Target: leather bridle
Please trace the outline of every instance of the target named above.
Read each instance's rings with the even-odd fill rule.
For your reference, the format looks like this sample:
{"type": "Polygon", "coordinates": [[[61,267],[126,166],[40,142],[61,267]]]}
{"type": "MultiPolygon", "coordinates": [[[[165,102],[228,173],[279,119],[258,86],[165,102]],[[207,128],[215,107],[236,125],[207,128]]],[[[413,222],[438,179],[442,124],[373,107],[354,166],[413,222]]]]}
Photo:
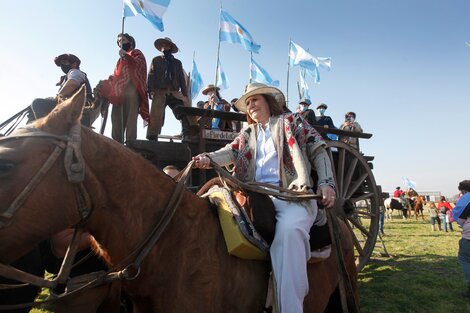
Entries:
{"type": "MultiPolygon", "coordinates": [[[[77,252],[82,231],[82,225],[90,215],[92,211],[92,202],[83,182],[85,178],[85,162],[81,150],[81,125],[77,124],[71,127],[69,135],[64,136],[52,134],[33,127],[19,128],[9,136],[0,138],[0,146],[4,143],[27,138],[37,138],[46,139],[54,144],[55,148],[36,174],[5,211],[0,211],[0,229],[8,226],[14,214],[24,203],[41,181],[65,149],[64,160],[65,168],[69,182],[75,185],[75,192],[78,211],[81,219],[75,228],[73,239],[69,246],[57,277],[50,280],[21,271],[11,266],[0,263],[0,276],[24,283],[15,285],[0,285],[0,289],[13,289],[28,285],[51,289],[68,282],[71,269],[77,252]]],[[[129,280],[135,279],[140,273],[141,264],[158,240],[170,222],[184,195],[184,185],[193,164],[192,160],[181,172],[175,188],[160,218],[146,238],[123,260],[106,272],[90,273],[95,275],[81,287],[69,292],[58,295],[55,299],[15,305],[0,305],[0,311],[29,307],[40,304],[54,301],[77,292],[85,288],[124,279],[129,280]]]]}

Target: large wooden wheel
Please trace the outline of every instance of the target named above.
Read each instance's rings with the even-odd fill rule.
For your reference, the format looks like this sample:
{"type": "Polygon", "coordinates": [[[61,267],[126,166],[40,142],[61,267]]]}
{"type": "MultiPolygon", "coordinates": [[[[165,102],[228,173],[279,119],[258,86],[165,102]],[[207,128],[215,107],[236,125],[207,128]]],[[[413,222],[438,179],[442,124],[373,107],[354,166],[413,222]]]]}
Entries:
{"type": "Polygon", "coordinates": [[[358,272],[362,269],[369,259],[373,251],[376,241],[378,233],[379,213],[379,209],[381,193],[380,187],[377,186],[371,170],[371,166],[362,154],[348,145],[337,141],[329,141],[327,144],[327,151],[331,160],[335,179],[337,186],[337,201],[334,209],[337,216],[345,221],[352,234],[355,248],[356,261],[358,272]]]}

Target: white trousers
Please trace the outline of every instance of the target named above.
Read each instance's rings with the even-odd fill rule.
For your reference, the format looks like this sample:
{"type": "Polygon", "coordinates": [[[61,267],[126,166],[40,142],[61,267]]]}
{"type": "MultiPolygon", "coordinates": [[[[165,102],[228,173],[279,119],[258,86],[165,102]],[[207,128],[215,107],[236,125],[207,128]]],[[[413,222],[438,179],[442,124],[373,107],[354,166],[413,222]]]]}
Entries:
{"type": "Polygon", "coordinates": [[[276,227],[274,239],[270,249],[272,267],[276,284],[276,300],[279,313],[303,313],[303,301],[309,290],[307,272],[307,262],[310,256],[309,232],[315,220],[318,211],[316,201],[312,200],[313,213],[309,213],[305,207],[298,203],[294,202],[289,202],[273,198],[273,202],[276,210],[276,227]]]}

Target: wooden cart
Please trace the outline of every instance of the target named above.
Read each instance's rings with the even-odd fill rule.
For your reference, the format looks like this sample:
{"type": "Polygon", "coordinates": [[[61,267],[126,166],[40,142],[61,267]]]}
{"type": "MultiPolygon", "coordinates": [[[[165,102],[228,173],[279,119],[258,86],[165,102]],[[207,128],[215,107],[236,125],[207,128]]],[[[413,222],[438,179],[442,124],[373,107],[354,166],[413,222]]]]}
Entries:
{"type": "MultiPolygon", "coordinates": [[[[381,187],[377,185],[372,172],[372,156],[366,156],[350,146],[341,142],[332,140],[327,142],[327,151],[333,166],[335,179],[337,186],[337,201],[334,209],[337,216],[346,222],[353,236],[356,254],[356,263],[360,271],[369,259],[374,249],[378,233],[380,207],[383,206],[383,198],[387,196],[382,193],[381,187]]],[[[231,141],[237,133],[226,132],[201,128],[198,135],[187,138],[182,138],[167,136],[161,136],[161,141],[136,140],[128,143],[129,147],[140,153],[160,168],[170,164],[182,168],[190,161],[192,157],[202,152],[215,151],[231,141]]],[[[238,121],[246,121],[245,115],[236,113],[212,111],[196,108],[180,107],[181,113],[205,118],[218,117],[238,121]]],[[[199,170],[194,170],[190,181],[192,188],[196,189],[209,179],[216,176],[213,171],[199,170]]],[[[351,132],[320,127],[314,127],[321,133],[329,133],[365,139],[371,138],[372,134],[351,132]]]]}

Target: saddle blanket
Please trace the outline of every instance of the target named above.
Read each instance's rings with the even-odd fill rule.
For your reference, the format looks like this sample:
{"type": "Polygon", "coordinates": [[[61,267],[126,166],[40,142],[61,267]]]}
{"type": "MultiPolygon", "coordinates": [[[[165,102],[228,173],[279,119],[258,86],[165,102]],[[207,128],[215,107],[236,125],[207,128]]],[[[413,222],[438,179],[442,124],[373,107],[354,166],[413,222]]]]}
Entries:
{"type": "MultiPolygon", "coordinates": [[[[269,260],[269,245],[258,232],[255,228],[250,218],[244,209],[234,200],[230,191],[226,188],[218,186],[212,186],[204,196],[209,198],[209,201],[217,206],[217,210],[220,223],[229,254],[243,259],[254,260],[269,260]]],[[[310,236],[311,258],[310,263],[324,260],[330,256],[331,248],[331,240],[327,224],[320,226],[314,225],[310,231],[310,236]]]]}

